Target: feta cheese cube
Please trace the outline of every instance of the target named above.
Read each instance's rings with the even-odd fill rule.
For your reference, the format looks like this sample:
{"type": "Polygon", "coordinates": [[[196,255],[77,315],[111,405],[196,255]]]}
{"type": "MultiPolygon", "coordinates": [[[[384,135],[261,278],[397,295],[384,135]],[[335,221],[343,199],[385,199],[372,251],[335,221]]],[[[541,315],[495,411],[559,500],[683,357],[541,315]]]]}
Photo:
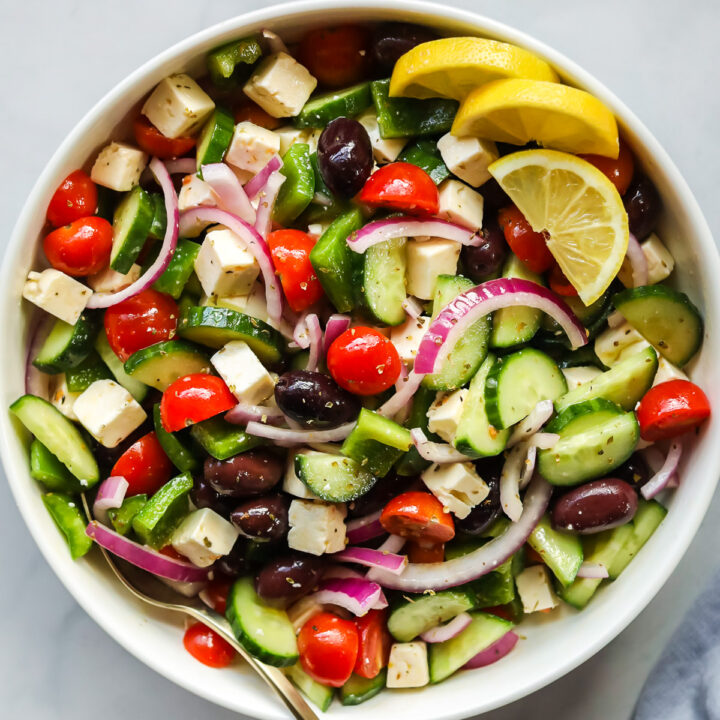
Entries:
{"type": "Polygon", "coordinates": [[[439,209],[438,216],[477,232],[482,228],[484,208],[484,200],[482,195],[460,181],[452,179],[447,179],[439,187],[439,209]]]}
{"type": "Polygon", "coordinates": [[[429,683],[429,671],[426,642],[414,641],[405,643],[393,643],[390,651],[386,683],[387,688],[413,688],[425,686],[429,683]]]}
{"type": "Polygon", "coordinates": [[[207,567],[211,565],[219,558],[229,553],[240,533],[232,524],[210,508],[203,508],[191,512],[181,523],[172,535],[170,543],[174,549],[199,567],[207,567]]]}
{"type": "Polygon", "coordinates": [[[473,508],[484,500],[489,495],[489,489],[486,483],[476,472],[474,466],[470,461],[444,464],[433,464],[421,474],[421,478],[426,486],[442,504],[446,511],[454,514],[457,518],[462,519],[468,516],[473,508]]]}
{"type": "Polygon", "coordinates": [[[46,269],[41,272],[30,271],[23,288],[23,297],[52,315],[71,325],[75,324],[85,308],[92,294],[92,290],[73,278],[55,269],[46,269]]]}
{"type": "Polygon", "coordinates": [[[397,158],[407,142],[407,138],[381,138],[376,112],[370,108],[355,119],[364,127],[369,136],[375,160],[379,163],[387,163],[394,162],[397,158]]]}
{"type": "Polygon", "coordinates": [[[171,589],[185,597],[191,598],[196,596],[207,586],[207,582],[189,582],[177,581],[157,576],[158,579],[171,589]]]}
{"type": "Polygon", "coordinates": [[[302,481],[295,472],[294,462],[297,455],[310,453],[310,450],[300,450],[300,451],[288,453],[286,468],[283,483],[283,490],[289,494],[302,499],[313,500],[322,500],[312,492],[302,481]]]}
{"type": "Polygon", "coordinates": [[[232,140],[225,157],[225,161],[231,165],[254,174],[263,169],[274,155],[280,153],[280,138],[276,133],[247,121],[236,124],[232,140]]]}
{"type": "Polygon", "coordinates": [[[689,380],[688,376],[679,368],[660,355],[658,355],[658,368],[653,382],[653,386],[676,379],[689,380]]]}
{"type": "Polygon", "coordinates": [[[319,603],[310,596],[305,596],[296,602],[287,609],[288,617],[295,630],[296,634],[298,634],[306,622],[315,615],[326,610],[326,606],[319,603]]]}
{"type": "Polygon", "coordinates": [[[426,241],[421,241],[417,239],[409,239],[406,245],[407,271],[407,285],[408,293],[422,299],[431,299],[434,293],[437,277],[442,274],[456,275],[457,264],[461,248],[460,243],[448,240],[432,238],[426,241]]]}
{"type": "MultiPolygon", "coordinates": [[[[660,240],[657,235],[653,233],[646,240],[641,243],[641,248],[646,259],[648,267],[648,284],[657,284],[667,278],[672,272],[674,268],[674,259],[670,253],[660,240]]],[[[627,287],[633,287],[632,268],[627,257],[624,261],[618,276],[621,281],[627,287]]]]}
{"type": "Polygon", "coordinates": [[[285,52],[279,52],[263,60],[243,87],[244,93],[272,116],[277,118],[297,116],[317,86],[317,81],[306,68],[285,52]]]}
{"type": "Polygon", "coordinates": [[[601,370],[594,366],[578,366],[576,367],[563,368],[562,372],[567,382],[568,390],[572,390],[585,383],[590,381],[602,373],[601,370]]]}
{"type": "Polygon", "coordinates": [[[210,230],[206,235],[194,263],[194,268],[204,292],[209,296],[219,296],[248,295],[258,276],[259,267],[253,255],[240,237],[227,228],[210,230]]]}
{"type": "Polygon", "coordinates": [[[95,293],[115,293],[129,286],[140,278],[141,268],[139,264],[133,264],[130,270],[127,274],[123,274],[116,271],[109,267],[96,274],[89,276],[87,280],[89,285],[95,293]]]}
{"type": "Polygon", "coordinates": [[[456,137],[448,133],[438,140],[437,146],[446,165],[453,174],[473,187],[477,187],[489,180],[491,176],[488,170],[489,165],[499,158],[499,154],[495,142],[473,137],[456,137]]]}
{"type": "Polygon", "coordinates": [[[194,134],[214,110],[215,104],[208,94],[203,91],[196,81],[186,74],[180,73],[164,78],[155,88],[144,104],[141,111],[162,134],[169,138],[175,138],[194,134]]]}
{"type": "Polygon", "coordinates": [[[127,390],[113,380],[104,379],[93,382],[75,401],[74,411],[79,421],[92,436],[105,447],[114,448],[146,420],[146,413],[127,390]]]}
{"type": "Polygon", "coordinates": [[[390,339],[398,352],[401,360],[409,366],[413,366],[422,338],[430,322],[430,318],[426,316],[421,316],[417,318],[409,317],[404,323],[398,326],[392,327],[390,334],[390,339]]]}
{"type": "Polygon", "coordinates": [[[50,401],[62,414],[70,420],[74,421],[78,420],[73,408],[76,400],[82,394],[79,392],[73,392],[68,389],[65,373],[61,373],[51,377],[51,381],[50,401]]]}
{"type": "Polygon", "coordinates": [[[532,565],[521,572],[516,578],[516,586],[526,614],[555,608],[558,604],[558,600],[553,589],[546,567],[542,565],[532,565]]]}
{"type": "Polygon", "coordinates": [[[319,238],[325,231],[329,227],[330,223],[324,222],[310,223],[307,230],[308,234],[313,235],[319,238]]]}
{"type": "Polygon", "coordinates": [[[345,548],[346,538],[346,532],[344,507],[328,503],[320,503],[307,500],[297,499],[291,502],[288,517],[290,528],[287,539],[289,548],[315,555],[338,552],[345,548]]]}
{"type": "Polygon", "coordinates": [[[452,444],[464,409],[464,403],[469,392],[468,388],[463,388],[450,393],[439,393],[427,412],[429,431],[438,435],[447,442],[452,444]]]}
{"type": "Polygon", "coordinates": [[[309,145],[311,153],[316,151],[319,138],[322,131],[316,128],[296,128],[290,124],[279,128],[273,131],[280,141],[280,146],[279,151],[280,155],[284,155],[291,146],[296,143],[305,143],[309,145]]]}
{"type": "Polygon", "coordinates": [[[91,180],[97,184],[119,192],[128,191],[137,184],[148,160],[147,154],[140,150],[124,143],[112,142],[100,152],[91,170],[91,180]]]}
{"type": "MultiPolygon", "coordinates": [[[[178,197],[178,206],[181,213],[189,209],[197,207],[217,207],[218,203],[218,198],[210,185],[193,174],[184,177],[178,197]]],[[[201,234],[204,229],[214,223],[197,219],[189,227],[184,228],[184,236],[189,237],[196,237],[201,234]]]]}
{"type": "Polygon", "coordinates": [[[211,362],[237,399],[250,404],[258,404],[273,393],[275,382],[272,376],[265,368],[254,353],[244,341],[233,341],[228,343],[211,357],[211,362]]]}
{"type": "Polygon", "coordinates": [[[594,347],[596,355],[604,365],[611,367],[628,357],[651,345],[634,329],[626,321],[621,324],[614,328],[608,328],[596,337],[594,347]]]}

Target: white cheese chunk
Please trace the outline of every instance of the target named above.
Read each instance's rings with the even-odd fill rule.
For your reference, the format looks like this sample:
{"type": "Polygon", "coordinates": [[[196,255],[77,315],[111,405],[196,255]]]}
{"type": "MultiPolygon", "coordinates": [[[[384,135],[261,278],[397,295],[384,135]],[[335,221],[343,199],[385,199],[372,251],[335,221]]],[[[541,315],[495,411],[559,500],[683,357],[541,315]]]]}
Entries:
{"type": "MultiPolygon", "coordinates": [[[[184,177],[178,197],[178,206],[181,213],[189,209],[197,207],[217,207],[218,203],[218,198],[210,185],[193,174],[184,177]]],[[[201,234],[204,229],[213,224],[212,222],[196,219],[192,223],[184,228],[184,237],[196,237],[201,234]]]]}
{"type": "Polygon", "coordinates": [[[290,528],[287,539],[289,548],[315,555],[338,552],[344,549],[346,541],[346,527],[344,521],[345,514],[343,506],[327,503],[320,503],[307,500],[297,499],[291,501],[288,517],[290,528]]]}
{"type": "Polygon", "coordinates": [[[324,222],[310,223],[307,230],[308,234],[313,235],[319,238],[325,231],[329,227],[330,223],[324,222]]]}
{"type": "Polygon", "coordinates": [[[439,187],[439,216],[474,231],[479,231],[482,226],[484,207],[484,200],[482,195],[460,181],[453,179],[447,179],[439,187]]]}
{"type": "Polygon", "coordinates": [[[381,138],[376,112],[369,108],[355,119],[364,127],[368,134],[372,147],[374,159],[379,163],[387,163],[394,162],[397,158],[407,142],[407,138],[381,138]]]}
{"type": "Polygon", "coordinates": [[[88,284],[95,293],[115,293],[129,286],[140,278],[141,268],[139,264],[133,264],[127,274],[120,273],[108,267],[98,273],[87,278],[88,284]]]}
{"type": "Polygon", "coordinates": [[[209,296],[248,295],[259,274],[259,267],[254,257],[240,237],[227,228],[210,230],[206,235],[194,263],[194,268],[204,292],[209,296]]]}
{"type": "Polygon", "coordinates": [[[277,118],[297,116],[317,86],[317,81],[306,68],[285,52],[279,52],[263,60],[243,87],[244,93],[272,116],[277,118]]]}
{"type": "Polygon", "coordinates": [[[423,242],[418,239],[410,239],[406,245],[407,271],[406,275],[408,293],[422,299],[431,299],[434,293],[437,277],[442,274],[456,275],[457,264],[461,248],[460,243],[448,240],[432,238],[423,242]]]}
{"type": "Polygon", "coordinates": [[[255,354],[245,342],[237,340],[228,343],[211,357],[211,362],[237,399],[250,404],[259,404],[273,393],[275,382],[272,375],[265,368],[255,354]]]}
{"type": "Polygon", "coordinates": [[[232,140],[225,157],[226,163],[255,174],[265,167],[272,157],[280,152],[280,137],[274,132],[248,121],[238,123],[235,127],[232,140]]]}
{"type": "Polygon", "coordinates": [[[293,144],[300,143],[308,144],[311,153],[317,151],[317,144],[322,130],[315,128],[296,128],[290,124],[279,128],[273,131],[276,136],[278,136],[280,143],[279,151],[280,155],[284,155],[293,144]]]}
{"type": "MultiPolygon", "coordinates": [[[[657,284],[666,279],[672,272],[674,268],[674,259],[657,235],[653,233],[641,243],[641,248],[646,259],[648,268],[648,285],[657,284]]],[[[617,278],[627,287],[633,287],[632,268],[628,259],[626,257],[617,278]]]]}
{"type": "Polygon", "coordinates": [[[387,672],[386,687],[391,688],[415,688],[424,686],[429,683],[429,671],[426,642],[415,641],[404,643],[393,643],[390,652],[387,672]]]}
{"type": "Polygon", "coordinates": [[[92,436],[105,447],[113,448],[140,426],[146,417],[146,413],[127,390],[113,380],[105,379],[93,382],[76,400],[73,409],[79,421],[92,436]]]}
{"type": "Polygon", "coordinates": [[[457,137],[448,133],[438,140],[437,146],[446,165],[451,172],[459,178],[474,187],[478,187],[491,178],[488,168],[499,156],[496,144],[492,141],[473,137],[457,137]]]}
{"type": "Polygon", "coordinates": [[[219,558],[230,553],[235,542],[239,536],[239,532],[232,524],[210,508],[203,508],[191,512],[181,523],[172,535],[170,543],[175,550],[187,558],[194,564],[200,567],[207,567],[211,565],[219,558]]]}
{"type": "Polygon", "coordinates": [[[486,483],[476,472],[474,466],[470,461],[444,464],[433,464],[421,474],[421,478],[426,486],[441,503],[447,512],[453,513],[456,517],[461,519],[467,517],[472,509],[486,498],[490,492],[486,483]]]}
{"type": "Polygon", "coordinates": [[[201,591],[207,587],[207,583],[202,581],[194,582],[189,582],[177,581],[157,576],[160,581],[176,592],[186,597],[191,598],[197,596],[201,591]]]}
{"type": "Polygon", "coordinates": [[[204,92],[195,80],[186,74],[180,73],[164,78],[156,87],[146,101],[141,111],[162,134],[169,138],[192,135],[199,129],[215,108],[215,104],[208,94],[204,92]]]}
{"type": "Polygon", "coordinates": [[[516,578],[516,586],[526,614],[555,608],[558,604],[558,600],[553,589],[546,567],[542,565],[533,565],[522,571],[516,578]]]}
{"type": "Polygon", "coordinates": [[[608,328],[596,337],[594,347],[596,355],[604,365],[611,367],[628,357],[650,346],[650,345],[628,322],[624,322],[615,328],[608,328]]]}
{"type": "Polygon", "coordinates": [[[313,493],[297,475],[295,471],[295,456],[303,454],[307,454],[313,451],[308,450],[301,450],[296,452],[289,452],[283,482],[283,490],[289,494],[302,499],[315,500],[321,500],[318,496],[313,493]]]}
{"type": "Polygon", "coordinates": [[[80,392],[73,392],[68,389],[66,377],[64,373],[59,374],[51,377],[51,382],[50,401],[64,416],[73,421],[77,421],[78,419],[74,411],[74,403],[81,394],[80,392]]]}
{"type": "Polygon", "coordinates": [[[413,366],[422,338],[425,333],[430,322],[430,318],[426,316],[422,316],[415,318],[409,316],[403,324],[392,327],[390,334],[390,339],[398,352],[401,360],[409,366],[413,366]]]}
{"type": "Polygon", "coordinates": [[[658,355],[658,369],[653,381],[653,386],[676,379],[687,380],[690,378],[679,368],[660,355],[658,355]]]}
{"type": "Polygon", "coordinates": [[[124,143],[112,142],[100,152],[91,170],[91,180],[97,184],[119,192],[128,191],[137,184],[148,160],[147,154],[140,150],[124,143]]]}
{"type": "Polygon", "coordinates": [[[452,444],[464,409],[464,403],[469,392],[468,388],[463,388],[450,393],[439,393],[427,412],[428,424],[428,429],[439,436],[447,442],[452,444]]]}
{"type": "Polygon", "coordinates": [[[594,366],[578,366],[576,367],[563,368],[562,372],[567,382],[568,390],[572,390],[585,383],[590,381],[602,373],[601,370],[594,366]]]}
{"type": "Polygon", "coordinates": [[[75,324],[85,308],[92,295],[92,290],[73,278],[55,269],[46,269],[41,272],[30,271],[23,288],[23,297],[52,315],[71,325],[75,324]]]}

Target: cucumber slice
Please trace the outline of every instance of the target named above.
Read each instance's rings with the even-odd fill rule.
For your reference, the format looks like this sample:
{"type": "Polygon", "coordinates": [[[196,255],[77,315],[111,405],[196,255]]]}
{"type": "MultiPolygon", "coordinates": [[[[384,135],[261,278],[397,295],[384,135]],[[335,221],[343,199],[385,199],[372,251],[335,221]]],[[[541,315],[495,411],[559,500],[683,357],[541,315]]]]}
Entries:
{"type": "Polygon", "coordinates": [[[355,426],[342,445],[341,452],[348,457],[356,461],[366,470],[379,478],[385,476],[399,457],[411,447],[412,441],[409,431],[393,421],[367,409],[362,408],[355,426]]]}
{"type": "Polygon", "coordinates": [[[661,285],[652,285],[635,288],[630,288],[617,294],[613,298],[614,306],[625,318],[632,327],[636,330],[668,360],[679,367],[683,367],[695,354],[701,345],[703,336],[703,320],[698,310],[685,294],[661,285]]]}
{"type": "Polygon", "coordinates": [[[262,50],[257,37],[248,37],[225,44],[209,52],[206,58],[206,62],[211,81],[218,87],[224,88],[235,85],[240,76],[244,76],[246,74],[238,71],[248,70],[262,55],[262,50]]]}
{"type": "Polygon", "coordinates": [[[638,402],[652,385],[658,366],[657,354],[653,348],[648,347],[643,350],[625,359],[607,371],[556,399],[555,408],[558,413],[575,404],[595,398],[604,398],[618,405],[627,411],[633,410],[638,402]]]}
{"type": "Polygon", "coordinates": [[[115,531],[124,536],[128,534],[132,528],[132,522],[137,514],[143,509],[147,502],[147,494],[139,494],[125,499],[119,508],[112,508],[108,510],[108,516],[115,531]]]}
{"type": "Polygon", "coordinates": [[[99,315],[86,311],[81,314],[75,325],[70,325],[61,320],[56,320],[48,336],[33,361],[33,365],[44,372],[52,374],[63,372],[80,364],[88,355],[92,349],[94,341],[99,329],[99,315]]]}
{"type": "Polygon", "coordinates": [[[350,678],[340,689],[340,700],[342,705],[351,706],[360,704],[374,697],[383,690],[386,684],[387,676],[387,671],[384,667],[374,678],[368,678],[362,677],[353,673],[350,678]]]}
{"type": "Polygon", "coordinates": [[[485,387],[488,374],[496,362],[495,355],[489,354],[485,359],[471,381],[454,441],[455,447],[461,452],[473,458],[496,456],[504,450],[510,433],[509,429],[496,429],[488,420],[485,404],[485,387]]]}
{"type": "Polygon", "coordinates": [[[132,522],[133,529],[142,542],[156,549],[164,547],[168,542],[173,532],[180,524],[189,511],[189,493],[193,486],[192,476],[188,473],[183,473],[169,481],[158,490],[135,516],[132,522]]]}
{"type": "Polygon", "coordinates": [[[324,500],[331,502],[348,502],[362,496],[370,490],[378,479],[364,468],[360,463],[353,459],[323,452],[310,452],[306,454],[298,454],[295,458],[294,467],[297,477],[316,495],[324,500]]]}
{"type": "Polygon", "coordinates": [[[30,471],[31,477],[44,485],[47,490],[64,493],[75,494],[82,492],[83,488],[76,478],[72,476],[64,464],[54,455],[38,440],[34,439],[31,444],[30,451],[30,471]]]}
{"type": "Polygon", "coordinates": [[[114,214],[113,223],[113,243],[110,261],[110,267],[117,272],[124,274],[128,273],[143,247],[149,235],[155,213],[154,203],[149,194],[138,185],[128,192],[118,206],[114,214]]]}
{"type": "Polygon", "coordinates": [[[170,294],[175,300],[179,299],[194,270],[194,264],[201,247],[199,243],[186,239],[179,239],[176,249],[166,269],[154,283],[152,287],[159,292],[170,294]]]}
{"type": "Polygon", "coordinates": [[[170,340],[155,344],[135,352],[129,357],[124,366],[125,371],[129,376],[161,391],[165,391],[171,383],[183,376],[196,373],[212,373],[212,368],[209,360],[203,352],[191,344],[180,340],[170,340]]]}
{"type": "Polygon", "coordinates": [[[96,215],[112,223],[114,211],[122,194],[105,187],[97,185],[97,202],[96,215]]]}
{"type": "Polygon", "coordinates": [[[583,561],[583,550],[580,538],[576,535],[556,530],[552,527],[549,517],[545,515],[528,538],[529,545],[542,557],[543,561],[552,571],[561,584],[566,587],[573,582],[583,561]]]}
{"type": "Polygon", "coordinates": [[[297,219],[313,199],[315,188],[314,172],[310,159],[310,149],[307,143],[295,143],[287,151],[283,157],[283,165],[280,171],[286,178],[280,189],[274,209],[273,216],[274,221],[283,226],[287,226],[297,219]]]}
{"type": "Polygon", "coordinates": [[[30,432],[77,478],[84,489],[89,489],[99,481],[99,469],[94,457],[78,428],[50,403],[43,399],[32,395],[24,395],[11,405],[10,409],[30,432]]]}
{"type": "Polygon", "coordinates": [[[547,425],[545,430],[550,433],[559,433],[572,423],[572,431],[584,431],[594,428],[597,422],[616,417],[622,413],[620,408],[610,401],[603,398],[596,398],[578,403],[567,408],[553,418],[547,425]]]}
{"type": "Polygon", "coordinates": [[[298,651],[295,633],[293,626],[284,610],[263,605],[254,589],[252,578],[246,577],[237,580],[231,588],[227,601],[226,616],[237,639],[246,651],[263,662],[278,667],[293,666],[298,659],[298,651]]]}
{"type": "Polygon", "coordinates": [[[75,560],[87,554],[92,547],[93,542],[85,532],[87,520],[75,501],[70,496],[60,493],[51,492],[42,496],[43,503],[59,529],[63,534],[70,550],[72,559],[75,560]]]}
{"type": "Polygon", "coordinates": [[[437,592],[431,595],[417,595],[403,594],[402,599],[392,610],[389,616],[387,625],[389,631],[398,642],[409,642],[424,632],[475,607],[476,597],[472,589],[468,586],[437,592]]]}
{"type": "Polygon", "coordinates": [[[457,636],[445,642],[429,645],[429,660],[430,682],[437,683],[445,679],[461,668],[471,659],[480,652],[494,643],[512,629],[513,623],[493,615],[479,612],[472,614],[472,623],[457,636]]]}
{"type": "Polygon", "coordinates": [[[357,282],[357,286],[362,296],[364,306],[368,309],[373,319],[390,326],[402,324],[408,318],[402,305],[406,298],[406,259],[405,250],[406,240],[401,237],[373,245],[362,255],[362,273],[357,282]]]}
{"type": "Polygon", "coordinates": [[[290,679],[302,693],[322,711],[325,712],[329,707],[334,696],[334,688],[323,685],[317,682],[306,673],[302,668],[299,662],[287,668],[286,673],[290,679]]]}
{"type": "Polygon", "coordinates": [[[409,145],[402,151],[397,160],[401,162],[406,162],[417,166],[424,170],[437,185],[450,177],[451,173],[445,164],[434,140],[425,140],[419,139],[409,145]]]}
{"type": "Polygon", "coordinates": [[[196,156],[198,176],[202,177],[201,170],[203,165],[218,163],[222,161],[233,137],[235,124],[233,116],[226,110],[217,106],[200,133],[198,139],[196,156]]]}
{"type": "Polygon", "coordinates": [[[209,454],[219,460],[224,460],[256,447],[262,443],[262,439],[248,434],[238,426],[227,422],[221,417],[214,417],[191,426],[190,431],[191,437],[209,454]]]}
{"type": "MultiPolygon", "coordinates": [[[[404,424],[406,428],[419,428],[423,430],[428,438],[434,441],[439,441],[439,438],[428,430],[428,423],[427,412],[436,397],[436,392],[421,385],[413,396],[411,408],[408,418],[404,424]]],[[[413,446],[398,460],[395,469],[398,476],[411,476],[418,475],[432,464],[420,456],[416,448],[413,446]]]]}
{"type": "Polygon", "coordinates": [[[78,365],[65,371],[66,382],[69,391],[74,392],[82,392],[88,388],[93,382],[103,379],[113,379],[110,371],[94,349],[91,349],[89,355],[78,365]]]}
{"type": "Polygon", "coordinates": [[[178,335],[193,342],[213,348],[219,348],[234,340],[242,340],[249,346],[262,362],[270,364],[281,360],[285,350],[285,342],[281,334],[271,326],[261,320],[224,307],[194,306],[183,310],[178,323],[178,335]]]}
{"type": "Polygon", "coordinates": [[[155,404],[153,410],[153,417],[154,427],[158,441],[166,454],[176,468],[182,472],[193,472],[200,467],[200,462],[193,452],[183,443],[177,433],[168,433],[164,428],[162,424],[159,404],[155,404]]]}
{"type": "Polygon", "coordinates": [[[314,97],[309,100],[294,119],[294,125],[298,128],[323,128],[331,121],[339,117],[354,117],[372,105],[372,98],[369,82],[363,82],[345,89],[326,93],[314,97]]]}
{"type": "Polygon", "coordinates": [[[491,424],[497,428],[507,428],[525,418],[540,401],[548,399],[554,400],[567,392],[567,384],[561,371],[549,356],[533,348],[526,348],[497,360],[489,372],[485,385],[485,399],[487,416],[491,424]]]}
{"type": "Polygon", "coordinates": [[[160,193],[154,193],[151,195],[154,211],[153,218],[149,232],[149,237],[155,240],[159,240],[163,239],[166,231],[167,223],[167,217],[164,198],[160,193]]]}
{"type": "Polygon", "coordinates": [[[123,362],[115,355],[108,342],[106,334],[104,331],[98,333],[95,342],[95,348],[99,355],[119,384],[123,386],[134,398],[137,402],[141,403],[147,395],[148,387],[139,381],[130,377],[125,371],[123,362]]]}

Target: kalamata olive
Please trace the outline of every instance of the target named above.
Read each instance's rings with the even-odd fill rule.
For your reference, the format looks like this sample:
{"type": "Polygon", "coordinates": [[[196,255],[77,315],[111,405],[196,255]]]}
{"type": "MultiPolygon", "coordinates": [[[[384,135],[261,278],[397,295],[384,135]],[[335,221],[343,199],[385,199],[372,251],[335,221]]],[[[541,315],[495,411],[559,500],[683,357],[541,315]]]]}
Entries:
{"type": "Polygon", "coordinates": [[[501,187],[496,179],[492,178],[478,187],[478,192],[483,196],[485,212],[493,211],[512,203],[509,197],[501,187]]]}
{"type": "Polygon", "coordinates": [[[503,463],[493,458],[476,462],[477,472],[489,487],[489,494],[483,501],[473,508],[466,517],[455,521],[456,528],[469,535],[480,536],[498,519],[502,512],[500,497],[500,475],[503,463]]]}
{"type": "Polygon", "coordinates": [[[617,478],[608,478],[587,483],[571,490],[559,498],[552,511],[552,523],[557,528],[571,531],[581,534],[591,534],[622,525],[630,521],[637,510],[638,498],[634,488],[624,481],[617,478]]]}
{"type": "Polygon", "coordinates": [[[318,142],[317,154],[319,170],[324,181],[334,194],[343,197],[352,197],[360,191],[372,171],[373,165],[373,156],[371,143],[367,131],[358,121],[343,116],[331,121],[322,132],[318,142]]]}
{"type": "Polygon", "coordinates": [[[209,457],[204,462],[204,478],[219,494],[239,498],[247,497],[264,494],[273,488],[281,479],[284,468],[284,464],[281,458],[266,450],[252,450],[225,460],[219,460],[209,457]]]}
{"type": "Polygon", "coordinates": [[[213,567],[229,577],[234,578],[244,573],[248,570],[248,563],[246,558],[247,550],[250,541],[240,535],[236,541],[230,553],[218,559],[215,563],[213,567]]]}
{"type": "Polygon", "coordinates": [[[613,471],[615,475],[637,489],[641,488],[650,478],[651,472],[647,464],[642,455],[638,453],[634,453],[627,461],[613,471]]]}
{"type": "Polygon", "coordinates": [[[322,373],[303,370],[293,370],[282,374],[275,386],[275,399],[279,408],[292,419],[306,427],[333,428],[356,419],[361,409],[360,398],[344,390],[329,376],[322,373]]]}
{"type": "Polygon", "coordinates": [[[259,596],[265,600],[291,602],[296,600],[312,591],[319,580],[324,564],[321,558],[299,553],[289,553],[276,558],[260,570],[256,577],[256,589],[259,596]]]}
{"type": "Polygon", "coordinates": [[[243,502],[231,513],[230,520],[235,525],[246,535],[258,538],[278,540],[286,535],[288,528],[288,519],[289,499],[286,495],[274,494],[243,502]]]}
{"type": "Polygon", "coordinates": [[[496,220],[488,223],[482,230],[483,242],[477,246],[463,246],[462,251],[462,259],[467,273],[474,282],[482,282],[499,271],[507,255],[508,247],[503,232],[496,220]]]}
{"type": "Polygon", "coordinates": [[[230,514],[234,508],[236,503],[233,499],[227,496],[220,495],[203,477],[194,478],[194,484],[190,494],[190,499],[197,508],[209,508],[225,518],[229,518],[230,514]]]}
{"type": "Polygon", "coordinates": [[[650,179],[642,174],[637,174],[633,179],[624,196],[624,205],[628,215],[630,232],[640,241],[644,240],[655,228],[661,209],[662,202],[656,188],[650,179]]]}
{"type": "Polygon", "coordinates": [[[419,44],[437,39],[436,33],[425,27],[407,23],[395,22],[381,23],[374,31],[371,46],[371,51],[373,66],[377,74],[381,76],[386,76],[390,75],[397,60],[408,51],[419,44]]]}
{"type": "Polygon", "coordinates": [[[347,504],[348,517],[362,517],[382,509],[394,497],[410,490],[415,486],[419,489],[423,489],[419,478],[415,476],[397,476],[394,471],[390,471],[385,477],[379,479],[367,493],[347,504]]]}

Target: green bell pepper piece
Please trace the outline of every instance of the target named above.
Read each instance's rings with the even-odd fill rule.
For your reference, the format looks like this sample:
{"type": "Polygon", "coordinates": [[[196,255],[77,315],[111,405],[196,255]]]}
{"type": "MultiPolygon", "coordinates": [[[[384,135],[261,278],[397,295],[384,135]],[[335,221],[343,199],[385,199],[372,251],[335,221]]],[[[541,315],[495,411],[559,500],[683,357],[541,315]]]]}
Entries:
{"type": "Polygon", "coordinates": [[[66,539],[71,555],[74,560],[85,555],[91,549],[93,542],[86,534],[87,521],[77,504],[71,496],[61,493],[51,492],[43,495],[42,500],[55,523],[66,539]]]}
{"type": "Polygon", "coordinates": [[[225,44],[213,50],[207,55],[206,62],[212,82],[219,87],[225,87],[235,85],[240,80],[245,78],[250,68],[263,54],[258,39],[254,37],[249,37],[225,44]]]}
{"type": "Polygon", "coordinates": [[[281,186],[274,210],[274,220],[279,224],[285,226],[296,220],[309,204],[313,198],[315,190],[315,178],[310,159],[310,152],[309,145],[305,143],[295,143],[287,151],[283,157],[283,166],[280,172],[287,178],[281,186]]]}
{"type": "Polygon", "coordinates": [[[450,172],[443,160],[435,142],[433,140],[419,139],[405,148],[396,160],[400,161],[410,163],[421,168],[429,175],[437,186],[450,176],[450,172]]]}

